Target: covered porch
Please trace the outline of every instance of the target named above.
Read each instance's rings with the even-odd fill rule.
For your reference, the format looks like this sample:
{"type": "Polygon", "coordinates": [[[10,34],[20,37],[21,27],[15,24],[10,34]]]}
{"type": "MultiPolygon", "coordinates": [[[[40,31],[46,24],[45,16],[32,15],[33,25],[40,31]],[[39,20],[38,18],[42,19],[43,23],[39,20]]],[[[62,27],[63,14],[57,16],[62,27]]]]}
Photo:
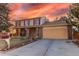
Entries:
{"type": "Polygon", "coordinates": [[[37,39],[37,38],[41,39],[42,37],[42,27],[29,27],[25,28],[16,28],[16,36],[25,36],[30,39],[37,39]]]}

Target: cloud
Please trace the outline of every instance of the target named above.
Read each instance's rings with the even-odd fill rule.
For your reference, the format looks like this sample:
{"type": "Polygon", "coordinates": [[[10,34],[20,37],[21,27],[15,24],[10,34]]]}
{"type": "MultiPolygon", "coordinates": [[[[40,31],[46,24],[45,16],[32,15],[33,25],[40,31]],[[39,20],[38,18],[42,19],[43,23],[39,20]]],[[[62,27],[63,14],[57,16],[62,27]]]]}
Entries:
{"type": "Polygon", "coordinates": [[[54,17],[59,16],[66,13],[67,11],[68,13],[68,8],[70,4],[64,3],[18,3],[20,4],[15,3],[17,4],[12,4],[11,8],[13,9],[10,15],[10,17],[12,17],[14,19],[18,18],[16,17],[27,18],[37,17],[44,16],[49,16],[49,18],[56,18],[54,17]]]}
{"type": "Polygon", "coordinates": [[[68,8],[64,8],[57,10],[53,13],[50,15],[57,16],[58,16],[66,13],[70,11],[69,10],[68,8]]]}
{"type": "Polygon", "coordinates": [[[40,7],[48,4],[49,3],[22,3],[22,7],[20,9],[26,10],[33,9],[42,8],[40,7]]]}

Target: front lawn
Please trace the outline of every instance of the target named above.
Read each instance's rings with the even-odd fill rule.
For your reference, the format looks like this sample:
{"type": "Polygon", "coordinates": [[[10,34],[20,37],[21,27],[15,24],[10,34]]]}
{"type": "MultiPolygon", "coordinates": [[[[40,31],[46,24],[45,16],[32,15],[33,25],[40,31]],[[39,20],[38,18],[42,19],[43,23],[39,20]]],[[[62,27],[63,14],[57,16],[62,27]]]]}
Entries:
{"type": "MultiPolygon", "coordinates": [[[[15,37],[11,39],[10,42],[11,48],[14,47],[22,45],[26,43],[28,43],[29,39],[26,37],[15,37]]],[[[4,40],[0,40],[0,50],[7,48],[7,44],[4,40]]]]}

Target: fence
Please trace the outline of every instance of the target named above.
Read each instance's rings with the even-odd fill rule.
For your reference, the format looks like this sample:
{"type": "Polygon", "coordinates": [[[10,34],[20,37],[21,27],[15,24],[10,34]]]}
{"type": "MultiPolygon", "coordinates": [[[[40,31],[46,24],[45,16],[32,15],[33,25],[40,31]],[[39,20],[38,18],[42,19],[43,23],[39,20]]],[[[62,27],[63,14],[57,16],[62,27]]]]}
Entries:
{"type": "Polygon", "coordinates": [[[79,32],[74,32],[74,36],[73,34],[75,40],[78,41],[79,41],[79,32]]]}

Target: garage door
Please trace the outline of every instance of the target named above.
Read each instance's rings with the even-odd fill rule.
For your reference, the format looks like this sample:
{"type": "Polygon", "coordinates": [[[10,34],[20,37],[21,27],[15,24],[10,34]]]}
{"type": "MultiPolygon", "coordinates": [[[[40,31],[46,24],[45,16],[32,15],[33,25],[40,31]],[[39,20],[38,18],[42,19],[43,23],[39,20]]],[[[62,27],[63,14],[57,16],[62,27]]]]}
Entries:
{"type": "Polygon", "coordinates": [[[43,38],[52,39],[68,39],[68,34],[67,27],[65,26],[61,27],[43,27],[43,38]]]}

